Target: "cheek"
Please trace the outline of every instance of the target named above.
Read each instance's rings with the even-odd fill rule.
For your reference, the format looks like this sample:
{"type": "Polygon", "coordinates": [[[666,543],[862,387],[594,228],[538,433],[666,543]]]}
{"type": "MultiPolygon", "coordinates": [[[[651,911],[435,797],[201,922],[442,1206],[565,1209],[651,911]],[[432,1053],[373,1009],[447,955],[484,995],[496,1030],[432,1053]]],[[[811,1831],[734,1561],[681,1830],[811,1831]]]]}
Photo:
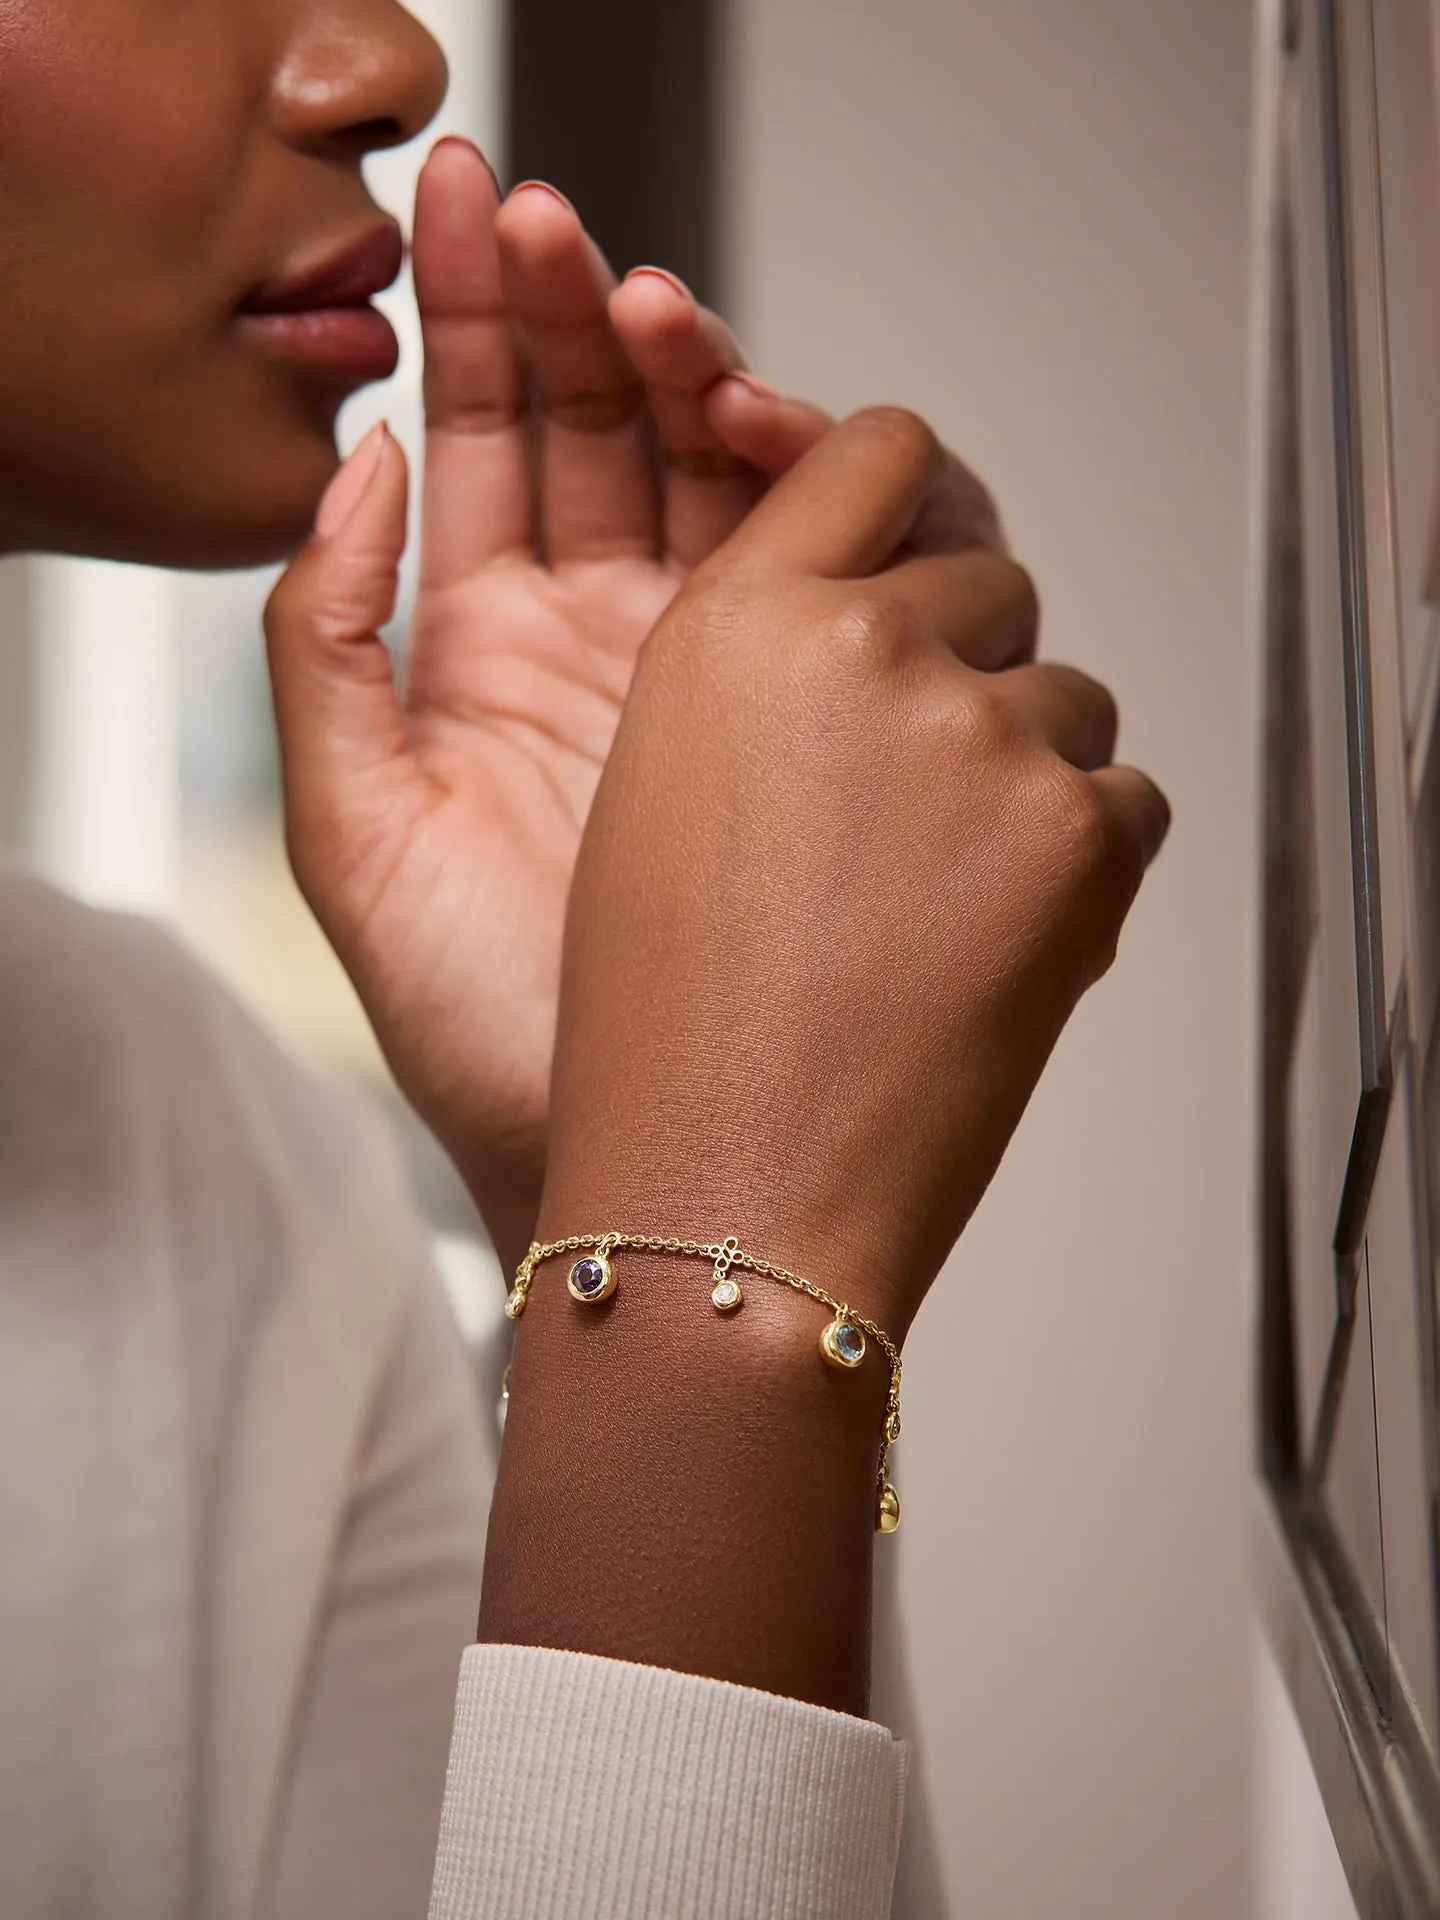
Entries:
{"type": "Polygon", "coordinates": [[[80,8],[54,0],[13,7],[0,13],[0,273],[12,298],[47,320],[66,302],[70,323],[99,306],[135,318],[185,312],[220,299],[224,268],[218,237],[231,233],[227,214],[245,165],[249,118],[242,58],[216,30],[215,10],[146,0],[89,0],[80,8]]]}
{"type": "Polygon", "coordinates": [[[262,234],[246,206],[246,184],[263,127],[261,106],[250,93],[244,49],[219,30],[233,10],[182,0],[0,0],[0,543],[51,546],[207,565],[266,554],[299,534],[330,469],[333,407],[269,389],[236,360],[229,321],[251,280],[262,234]]]}

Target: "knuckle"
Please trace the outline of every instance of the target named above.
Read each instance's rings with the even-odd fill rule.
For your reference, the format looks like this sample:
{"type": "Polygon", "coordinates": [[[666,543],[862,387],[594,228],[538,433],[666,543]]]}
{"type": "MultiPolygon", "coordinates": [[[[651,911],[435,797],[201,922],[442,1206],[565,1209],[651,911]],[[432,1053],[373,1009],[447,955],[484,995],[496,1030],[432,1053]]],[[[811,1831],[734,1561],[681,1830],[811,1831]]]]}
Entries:
{"type": "Polygon", "coordinates": [[[950,588],[950,607],[953,630],[951,645],[965,663],[984,668],[1033,667],[1039,624],[1039,604],[1031,576],[1022,566],[983,547],[966,554],[955,569],[950,588]]]}
{"type": "Polygon", "coordinates": [[[878,584],[869,583],[849,592],[829,623],[831,649],[864,657],[892,654],[914,636],[918,624],[915,610],[899,595],[878,584]]]}
{"type": "Polygon", "coordinates": [[[1066,926],[1078,977],[1084,986],[1092,985],[1107,972],[1115,960],[1121,930],[1139,883],[1140,874],[1134,847],[1121,821],[1088,779],[1056,760],[1050,772],[1050,868],[1061,900],[1060,921],[1066,926]]]}
{"type": "Polygon", "coordinates": [[[1048,790],[1049,829],[1057,859],[1072,886],[1083,892],[1109,888],[1127,878],[1131,862],[1129,842],[1120,821],[1104,801],[1093,782],[1048,752],[1043,778],[1048,790]]]}
{"type": "Polygon", "coordinates": [[[1071,706],[1088,720],[1096,733],[1106,735],[1112,744],[1118,731],[1120,717],[1118,703],[1109,687],[1080,668],[1065,663],[1045,662],[1041,667],[1071,706]]]}
{"type": "Polygon", "coordinates": [[[1008,556],[997,556],[997,564],[1005,569],[1004,578],[1006,594],[1013,613],[1016,626],[1027,629],[1032,637],[1038,632],[1042,611],[1040,597],[1034,577],[1026,566],[1008,556]]]}
{"type": "MultiPolygon", "coordinates": [[[[797,594],[792,602],[793,627],[784,654],[803,678],[827,685],[870,683],[890,666],[914,635],[919,622],[915,610],[900,596],[869,582],[847,588],[837,599],[832,588],[810,594],[797,594]]],[[[766,640],[766,653],[774,657],[773,641],[766,640]]]]}
{"type": "Polygon", "coordinates": [[[1022,734],[1012,710],[990,681],[978,675],[966,683],[958,703],[959,721],[967,746],[994,756],[1013,754],[1021,742],[1022,734]]]}
{"type": "Polygon", "coordinates": [[[1044,663],[1046,670],[1055,675],[1060,683],[1114,712],[1119,712],[1113,694],[1106,684],[1085,670],[1069,662],[1049,661],[1044,663]]]}
{"type": "Polygon", "coordinates": [[[807,641],[797,652],[796,660],[805,679],[836,690],[869,684],[892,653],[896,641],[891,613],[862,599],[851,599],[808,624],[807,641]]]}

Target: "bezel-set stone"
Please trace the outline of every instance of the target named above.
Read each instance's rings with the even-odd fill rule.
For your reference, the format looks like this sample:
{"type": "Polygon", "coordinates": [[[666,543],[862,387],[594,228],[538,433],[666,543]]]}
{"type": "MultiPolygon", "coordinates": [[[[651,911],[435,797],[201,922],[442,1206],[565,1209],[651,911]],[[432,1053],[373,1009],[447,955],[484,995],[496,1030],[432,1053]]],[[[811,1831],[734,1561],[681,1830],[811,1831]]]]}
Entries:
{"type": "Polygon", "coordinates": [[[831,1365],[848,1370],[860,1365],[866,1354],[866,1340],[862,1329],[846,1316],[839,1313],[828,1323],[820,1337],[821,1354],[831,1365]]]}
{"type": "Polygon", "coordinates": [[[728,1275],[717,1282],[712,1291],[712,1302],[718,1311],[725,1312],[733,1311],[743,1303],[743,1292],[738,1281],[728,1275]]]}
{"type": "Polygon", "coordinates": [[[526,1303],[525,1290],[519,1285],[512,1287],[506,1298],[504,1309],[505,1314],[508,1319],[515,1320],[519,1318],[524,1311],[526,1303]]]}
{"type": "Polygon", "coordinates": [[[606,1255],[597,1252],[585,1255],[575,1261],[569,1271],[567,1287],[572,1297],[584,1304],[593,1305],[605,1300],[615,1291],[616,1279],[612,1264],[606,1255]]]}

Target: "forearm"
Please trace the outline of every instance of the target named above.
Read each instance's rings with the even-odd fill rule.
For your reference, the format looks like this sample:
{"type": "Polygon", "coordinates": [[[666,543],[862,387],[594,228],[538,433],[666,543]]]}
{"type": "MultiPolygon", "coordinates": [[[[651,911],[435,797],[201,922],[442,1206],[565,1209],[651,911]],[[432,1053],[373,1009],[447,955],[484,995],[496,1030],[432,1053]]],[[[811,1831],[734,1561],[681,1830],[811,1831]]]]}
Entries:
{"type": "MultiPolygon", "coordinates": [[[[564,1257],[541,1267],[517,1333],[505,1443],[492,1511],[480,1623],[480,1639],[548,1645],[719,1678],[862,1715],[866,1709],[876,1468],[888,1373],[878,1353],[851,1374],[825,1366],[817,1350],[826,1310],[776,1281],[744,1274],[745,1305],[725,1316],[711,1306],[709,1266],[691,1258],[620,1252],[617,1293],[600,1307],[575,1302],[566,1291],[564,1257]]],[[[559,1233],[626,1225],[611,1218],[553,1220],[544,1228],[559,1233]]],[[[670,1221],[639,1223],[669,1232],[670,1221]]]]}
{"type": "Polygon", "coordinates": [[[486,1178],[466,1182],[502,1270],[507,1275],[513,1272],[533,1239],[538,1208],[539,1183],[519,1175],[510,1178],[503,1169],[488,1169],[486,1178]]]}

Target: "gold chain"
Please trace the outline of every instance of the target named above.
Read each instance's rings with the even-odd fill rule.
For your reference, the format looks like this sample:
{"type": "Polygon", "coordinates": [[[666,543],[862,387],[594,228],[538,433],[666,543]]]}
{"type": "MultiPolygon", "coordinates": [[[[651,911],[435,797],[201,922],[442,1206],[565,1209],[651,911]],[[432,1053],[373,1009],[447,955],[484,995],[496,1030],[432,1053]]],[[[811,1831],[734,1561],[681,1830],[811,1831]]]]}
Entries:
{"type": "Polygon", "coordinates": [[[537,1266],[563,1254],[593,1252],[604,1262],[612,1250],[624,1249],[698,1258],[713,1262],[717,1289],[724,1283],[731,1268],[739,1268],[787,1285],[830,1309],[835,1317],[832,1327],[848,1322],[873,1339],[884,1354],[890,1370],[877,1473],[877,1529],[888,1533],[898,1525],[899,1502],[887,1473],[889,1452],[900,1432],[901,1355],[896,1345],[879,1325],[801,1275],[742,1250],[732,1236],[719,1245],[659,1236],[612,1232],[575,1234],[546,1243],[532,1243],[517,1269],[516,1279],[505,1303],[506,1316],[514,1320],[524,1312],[537,1266]]]}

